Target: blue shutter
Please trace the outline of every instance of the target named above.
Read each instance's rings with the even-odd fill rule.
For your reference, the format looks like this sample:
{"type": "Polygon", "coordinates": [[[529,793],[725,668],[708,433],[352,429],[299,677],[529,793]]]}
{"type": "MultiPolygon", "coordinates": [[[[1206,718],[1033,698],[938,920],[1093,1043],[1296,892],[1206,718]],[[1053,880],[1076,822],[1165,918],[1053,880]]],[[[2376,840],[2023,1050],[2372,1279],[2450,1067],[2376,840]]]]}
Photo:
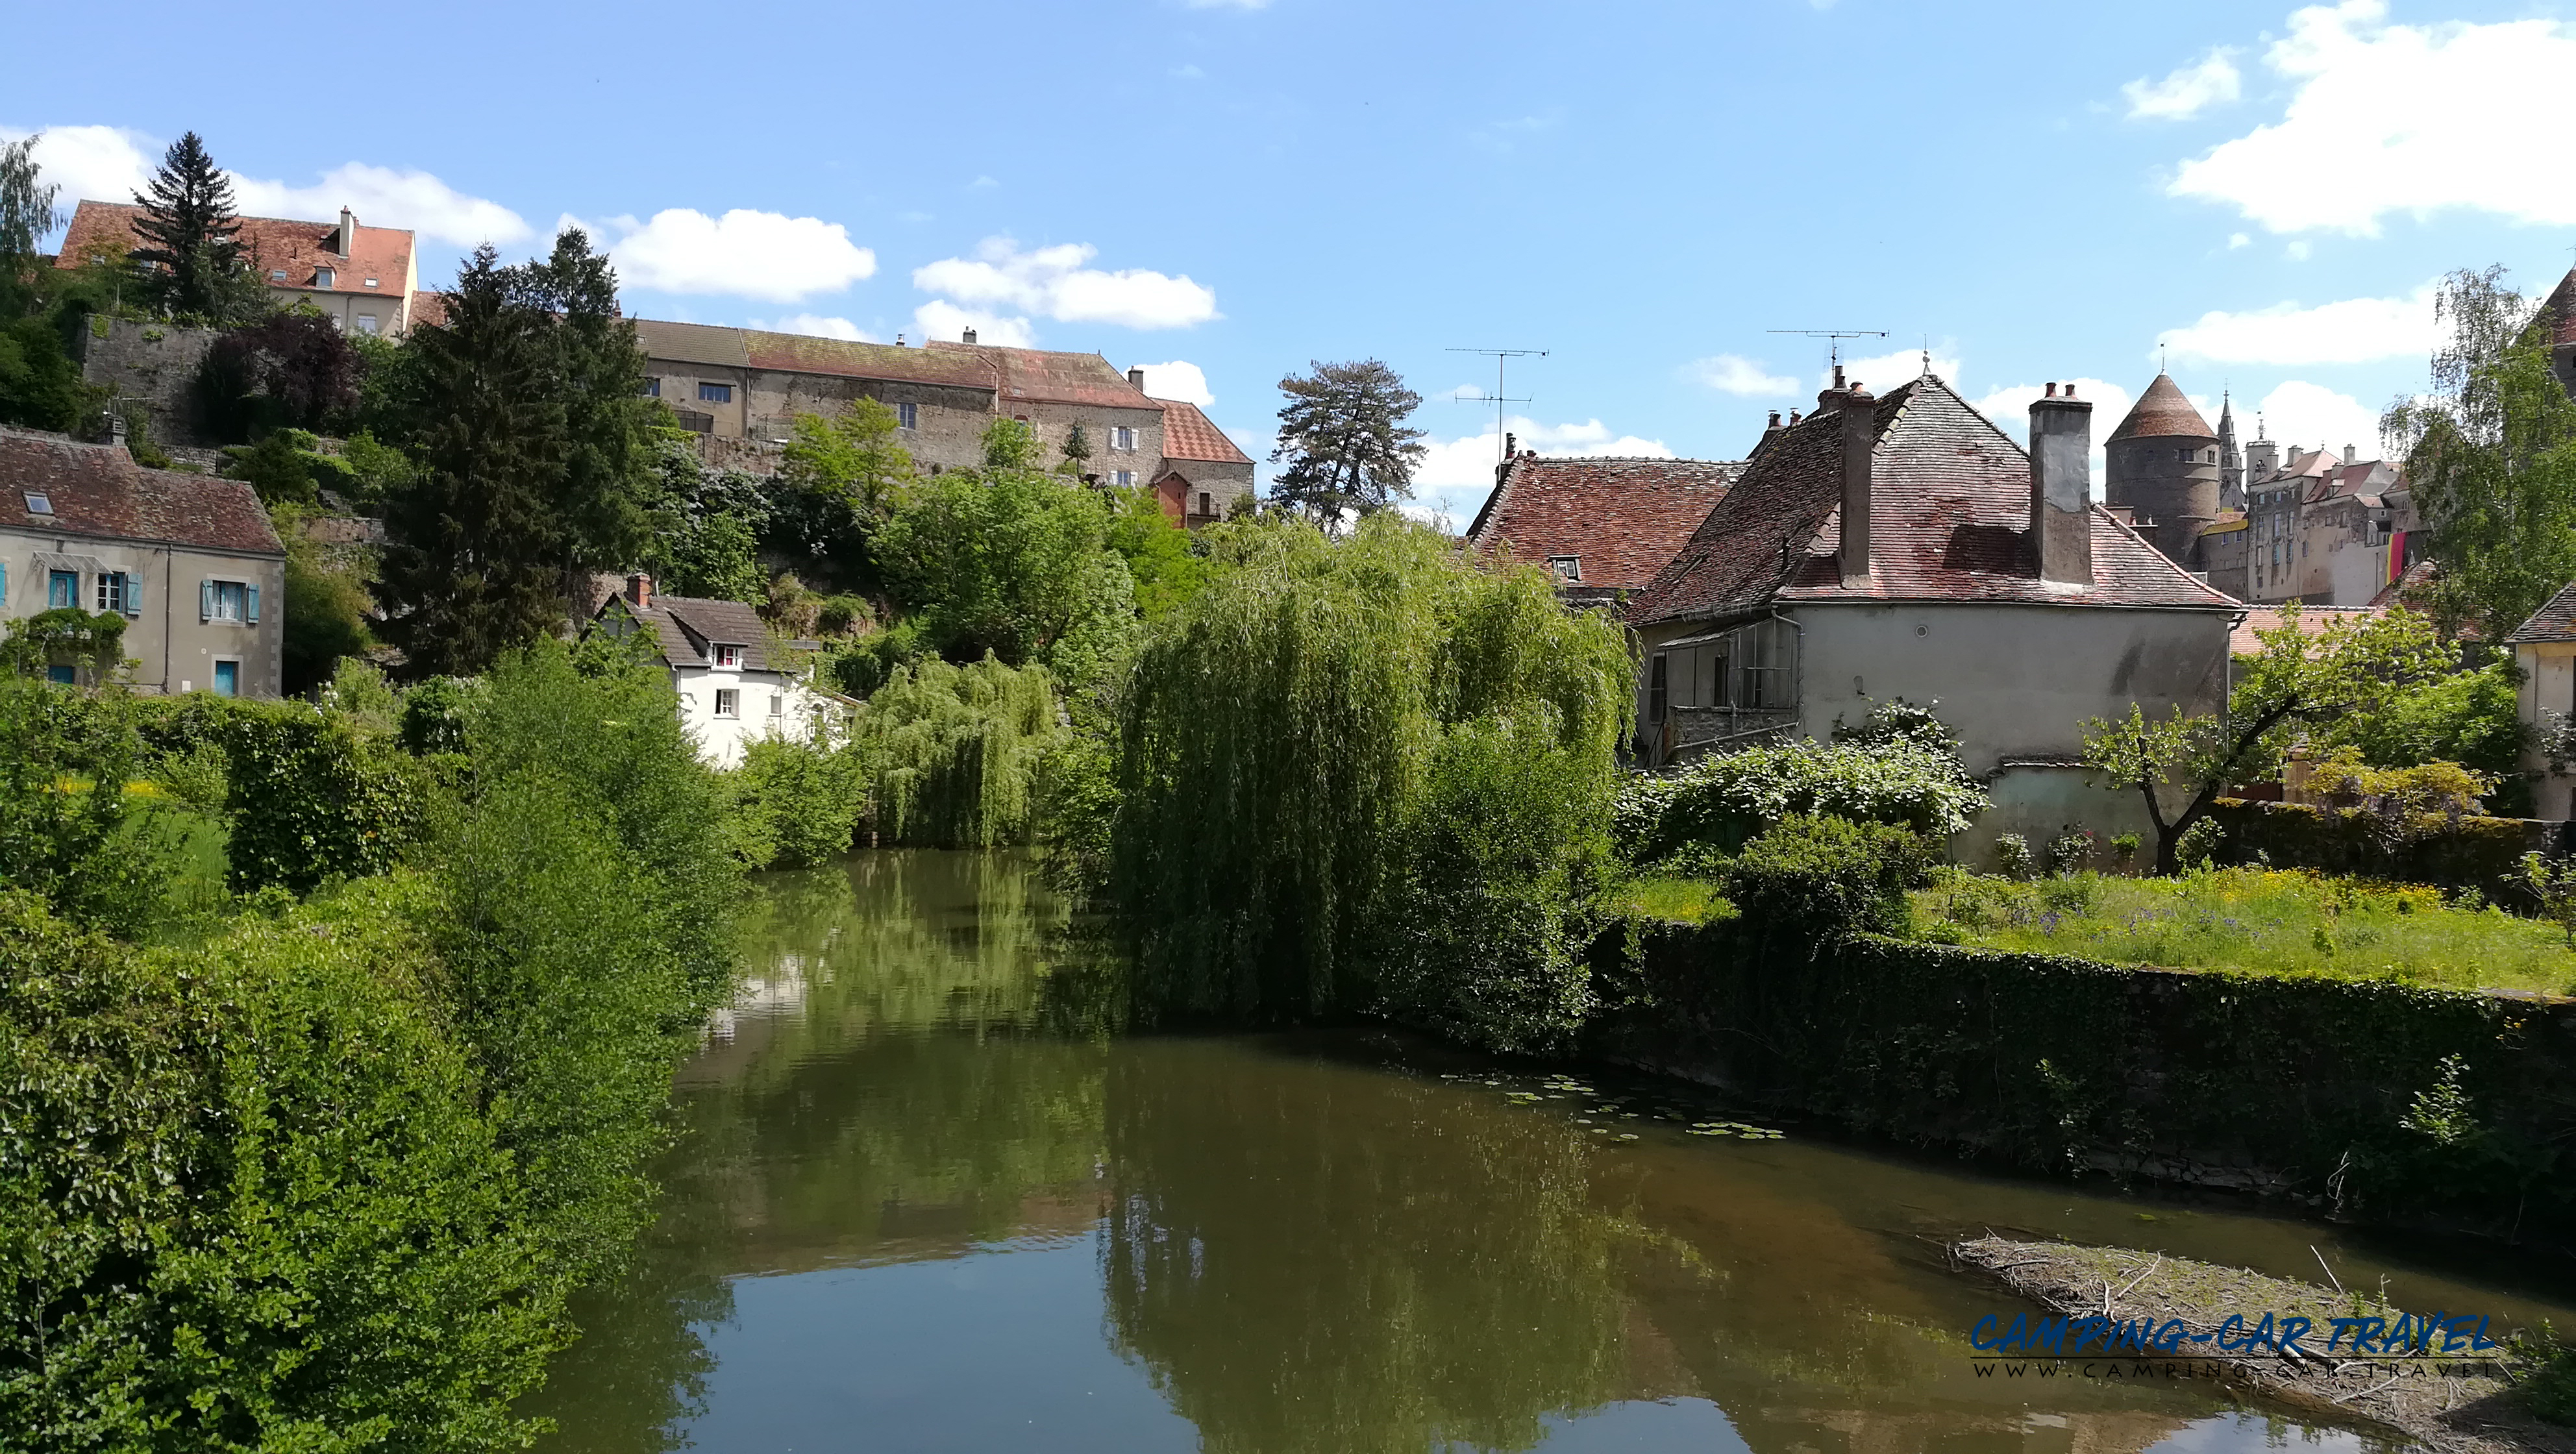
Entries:
{"type": "Polygon", "coordinates": [[[7,592],[7,569],[5,561],[0,561],[0,605],[4,605],[7,592]]]}
{"type": "Polygon", "coordinates": [[[256,625],[259,620],[259,587],[255,584],[244,586],[245,616],[246,623],[256,625]]]}
{"type": "Polygon", "coordinates": [[[201,580],[200,593],[200,623],[209,622],[213,619],[214,601],[214,583],[211,579],[201,580]]]}
{"type": "Polygon", "coordinates": [[[138,574],[128,574],[124,577],[123,610],[129,616],[139,616],[142,610],[143,577],[138,574]]]}

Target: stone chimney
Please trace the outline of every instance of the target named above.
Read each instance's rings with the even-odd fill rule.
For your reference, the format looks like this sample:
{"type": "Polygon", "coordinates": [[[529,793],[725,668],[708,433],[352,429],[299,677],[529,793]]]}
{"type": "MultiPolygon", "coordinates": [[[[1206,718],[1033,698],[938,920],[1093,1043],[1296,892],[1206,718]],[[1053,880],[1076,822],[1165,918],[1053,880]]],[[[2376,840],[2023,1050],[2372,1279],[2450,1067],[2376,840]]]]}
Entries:
{"type": "Polygon", "coordinates": [[[1857,380],[1843,387],[1840,367],[1836,368],[1837,389],[1826,392],[1839,410],[1842,448],[1839,562],[1842,583],[1847,589],[1867,586],[1871,576],[1871,518],[1873,489],[1872,474],[1875,439],[1875,400],[1857,380]]]}
{"type": "Polygon", "coordinates": [[[2357,463],[2357,446],[2348,442],[2344,447],[2342,455],[2343,463],[2347,466],[2357,463]]]}
{"type": "Polygon", "coordinates": [[[630,603],[640,608],[649,608],[652,604],[653,580],[649,574],[637,573],[629,577],[626,597],[630,603]]]}
{"type": "Polygon", "coordinates": [[[978,340],[977,330],[971,326],[964,329],[962,335],[962,342],[967,345],[975,345],[978,340]]]}
{"type": "Polygon", "coordinates": [[[1507,459],[1517,453],[1517,447],[1516,434],[1512,432],[1506,432],[1504,442],[1504,454],[1507,459]]]}
{"type": "Polygon", "coordinates": [[[1848,395],[1850,388],[1846,384],[1843,367],[1838,363],[1833,366],[1831,387],[1819,392],[1817,400],[1817,412],[1829,412],[1839,408],[1841,401],[1848,395]]]}
{"type": "Polygon", "coordinates": [[[2093,585],[2089,519],[2091,484],[2089,474],[2091,402],[2076,399],[2070,383],[2062,395],[2053,381],[2029,407],[2030,532],[2040,580],[2083,585],[2093,585]]]}
{"type": "Polygon", "coordinates": [[[1133,366],[1126,373],[1131,386],[1141,393],[1145,391],[1145,369],[1141,366],[1133,366]]]}
{"type": "Polygon", "coordinates": [[[337,252],[345,261],[352,255],[355,228],[357,223],[352,211],[344,205],[340,212],[340,220],[337,252]]]}

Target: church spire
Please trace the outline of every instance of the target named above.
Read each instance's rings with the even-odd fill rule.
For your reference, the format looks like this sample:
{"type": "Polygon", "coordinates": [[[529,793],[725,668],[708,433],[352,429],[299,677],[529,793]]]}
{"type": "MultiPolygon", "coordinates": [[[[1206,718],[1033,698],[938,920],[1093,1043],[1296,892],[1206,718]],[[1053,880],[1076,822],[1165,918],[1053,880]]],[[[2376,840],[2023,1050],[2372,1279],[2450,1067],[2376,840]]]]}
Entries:
{"type": "Polygon", "coordinates": [[[2220,505],[2222,509],[2243,510],[2247,508],[2245,461],[2239,449],[2232,413],[2232,391],[2223,391],[2221,416],[2217,428],[2221,470],[2220,505]]]}

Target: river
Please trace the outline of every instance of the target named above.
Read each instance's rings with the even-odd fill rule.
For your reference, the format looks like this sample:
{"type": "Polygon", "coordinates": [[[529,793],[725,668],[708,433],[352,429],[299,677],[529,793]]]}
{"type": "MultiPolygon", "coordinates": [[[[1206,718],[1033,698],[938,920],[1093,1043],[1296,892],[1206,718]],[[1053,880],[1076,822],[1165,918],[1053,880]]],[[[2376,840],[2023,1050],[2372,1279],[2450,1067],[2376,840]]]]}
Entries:
{"type": "Polygon", "coordinates": [[[1499,1065],[1386,1029],[1253,1035],[1110,1035],[1098,1029],[1096,976],[1065,960],[1067,913],[1016,855],[882,851],[827,869],[765,877],[746,935],[750,982],[678,1083],[684,1137],[664,1163],[665,1207],[632,1276],[580,1307],[585,1332],[530,1406],[558,1421],[553,1454],[662,1451],[1448,1451],[2203,1451],[2382,1448],[2368,1432],[2230,1404],[2203,1382],[1978,1373],[1964,1330],[2013,1300],[1945,1267],[1943,1240],[1988,1227],[2176,1254],[2389,1291],[2407,1305],[2576,1323],[2567,1301],[2514,1291],[2514,1261],[2203,1204],[1996,1176],[1848,1144],[1643,1080],[1499,1065]],[[1718,1121],[1782,1135],[1707,1134],[1718,1121]]]}

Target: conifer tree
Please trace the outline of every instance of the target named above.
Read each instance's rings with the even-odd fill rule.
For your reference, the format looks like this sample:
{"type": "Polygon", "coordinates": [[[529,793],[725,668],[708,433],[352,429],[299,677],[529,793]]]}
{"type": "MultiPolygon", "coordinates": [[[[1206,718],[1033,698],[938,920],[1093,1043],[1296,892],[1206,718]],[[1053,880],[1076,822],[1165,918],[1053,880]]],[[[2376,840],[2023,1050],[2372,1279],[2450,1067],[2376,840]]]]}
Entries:
{"type": "Polygon", "coordinates": [[[259,311],[259,289],[244,257],[229,179],[212,161],[200,138],[192,130],[171,145],[147,190],[134,195],[143,212],[134,228],[146,245],[131,252],[131,261],[145,266],[149,289],[161,310],[172,317],[199,318],[219,324],[242,320],[259,311]]]}
{"type": "Polygon", "coordinates": [[[1347,514],[1368,515],[1411,495],[1411,474],[1426,454],[1421,431],[1404,425],[1421,400],[1390,367],[1375,359],[1341,364],[1313,363],[1310,376],[1284,378],[1278,387],[1290,400],[1280,412],[1279,444],[1270,460],[1289,463],[1273,480],[1272,497],[1329,526],[1347,514]]]}

